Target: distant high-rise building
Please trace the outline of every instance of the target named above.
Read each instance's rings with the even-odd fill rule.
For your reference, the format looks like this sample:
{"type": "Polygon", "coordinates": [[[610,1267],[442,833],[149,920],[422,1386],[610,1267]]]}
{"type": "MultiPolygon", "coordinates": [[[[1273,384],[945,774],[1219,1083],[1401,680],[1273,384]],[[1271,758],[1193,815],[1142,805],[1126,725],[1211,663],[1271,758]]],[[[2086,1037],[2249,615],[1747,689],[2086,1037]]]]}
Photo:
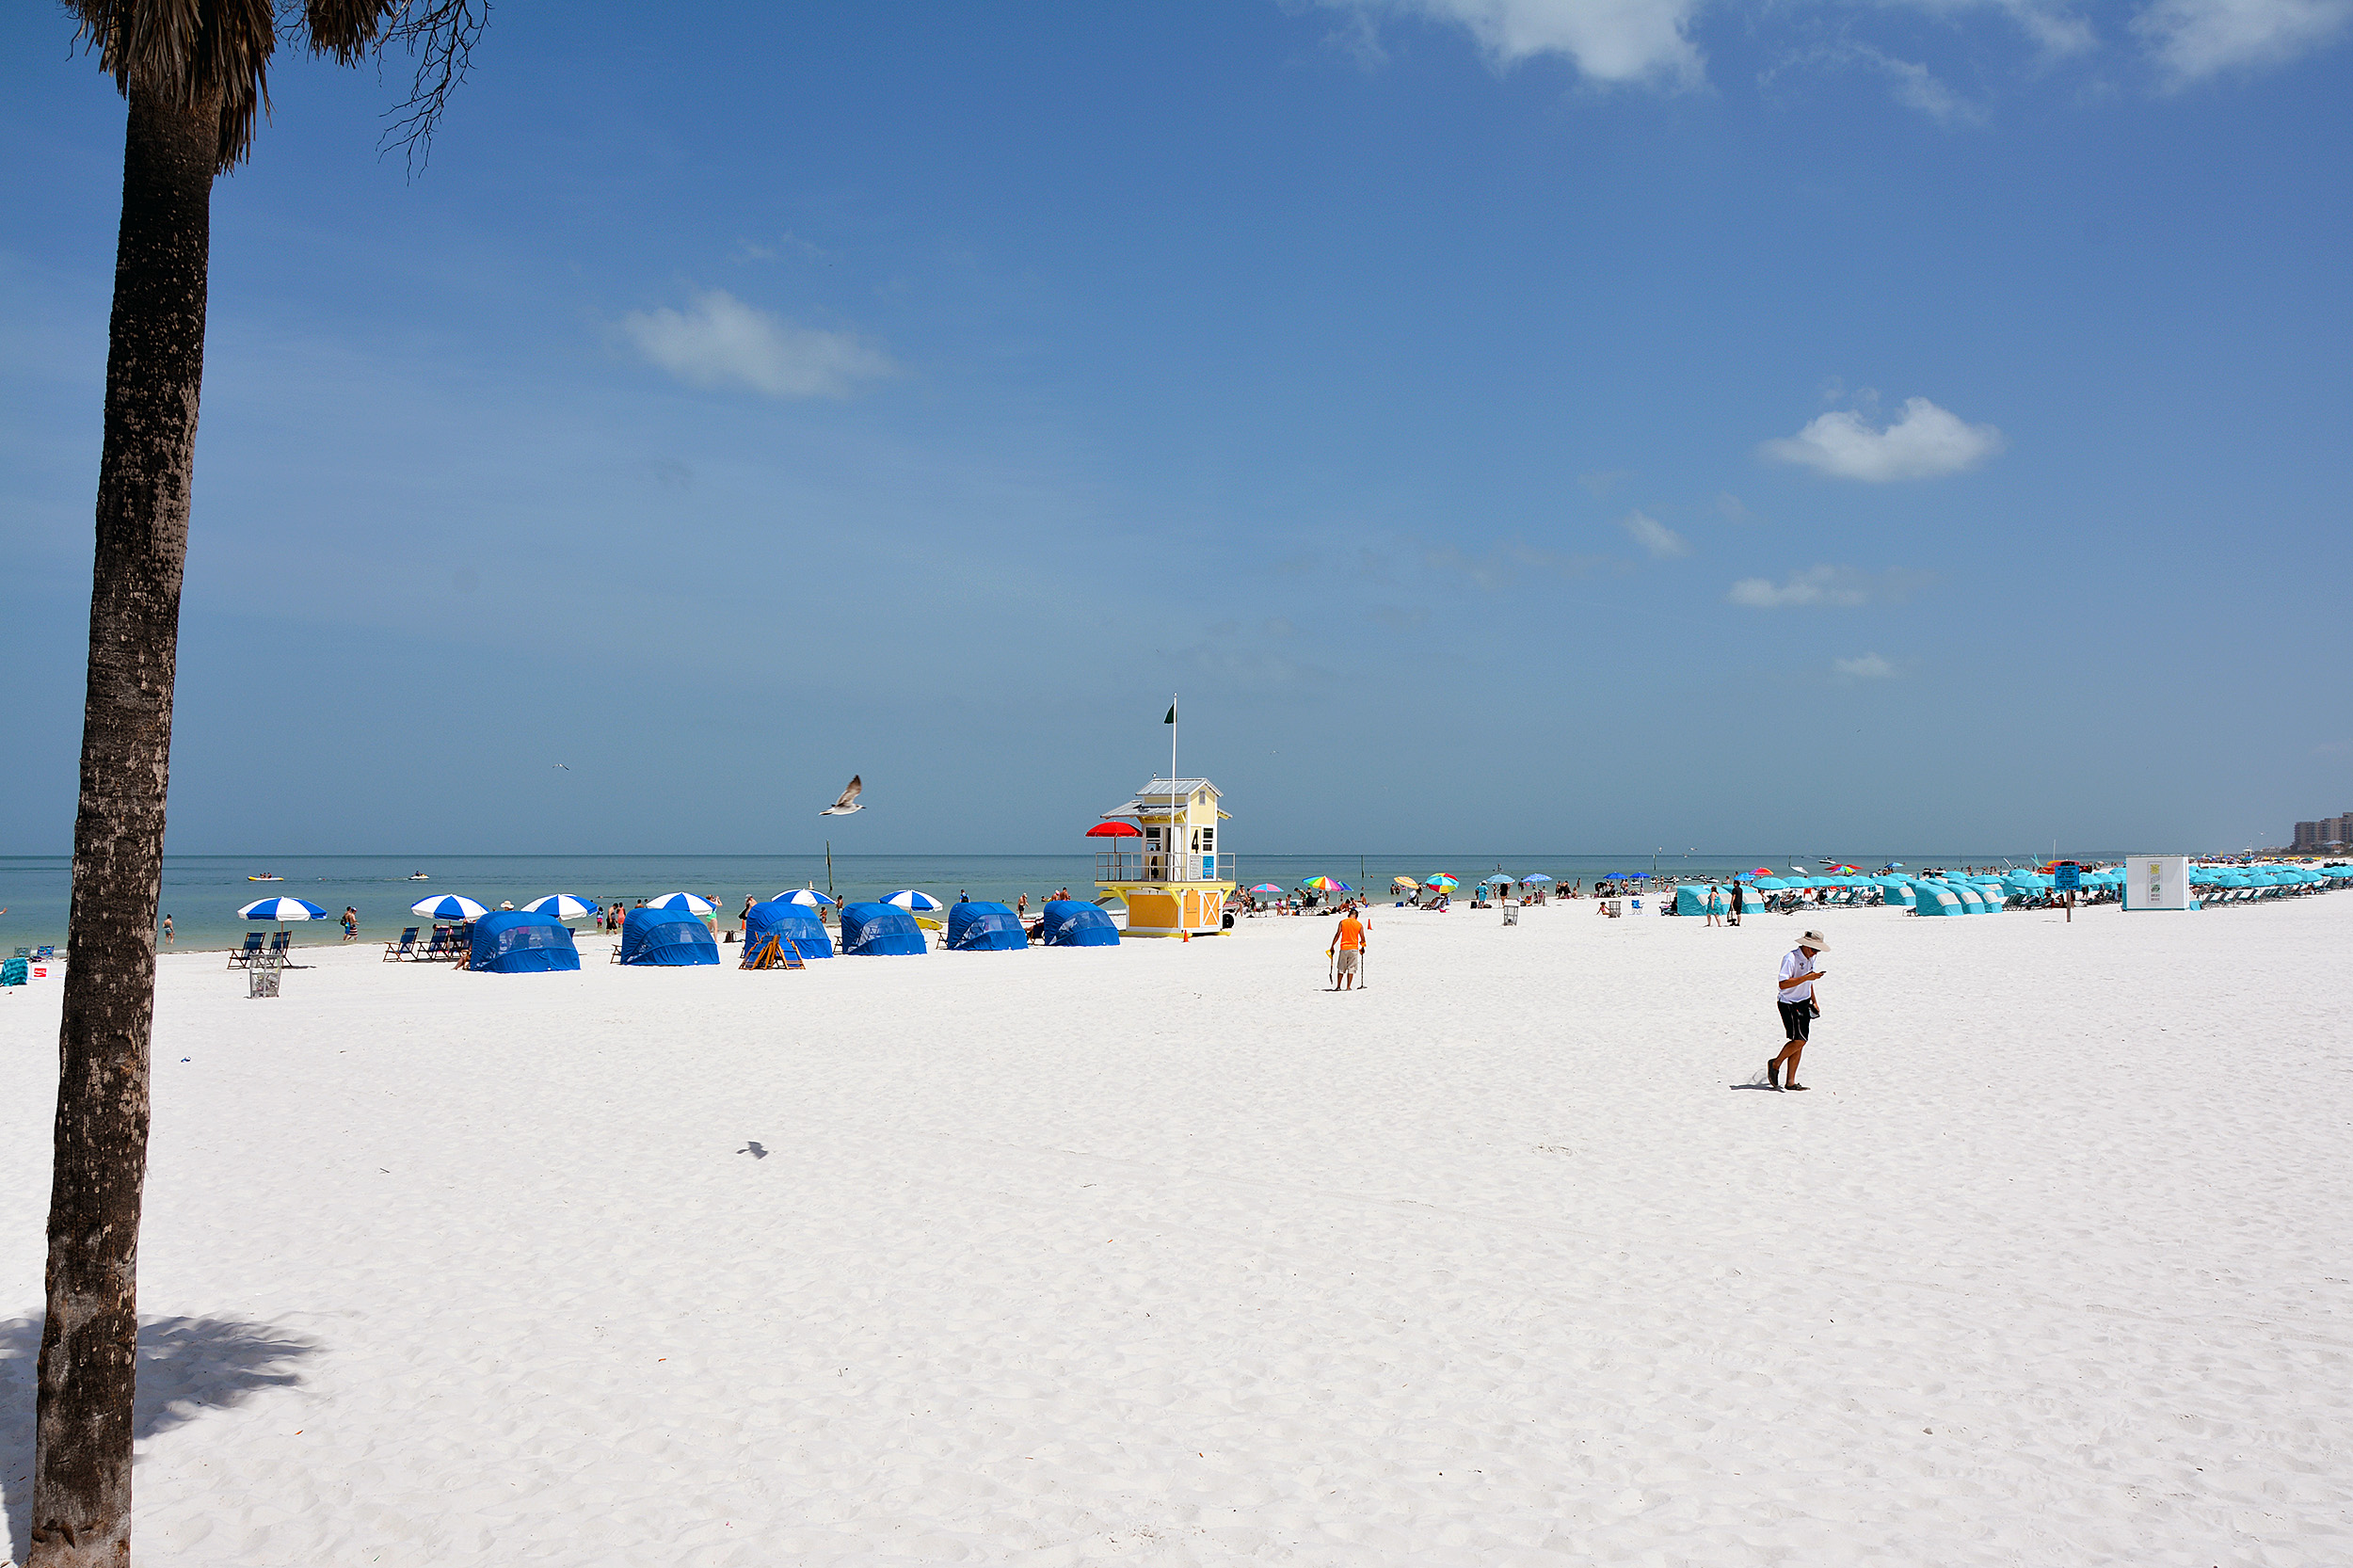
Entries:
{"type": "Polygon", "coordinates": [[[2296,853],[2313,854],[2341,850],[2353,845],[2353,811],[2335,817],[2296,824],[2292,848],[2296,853]]]}

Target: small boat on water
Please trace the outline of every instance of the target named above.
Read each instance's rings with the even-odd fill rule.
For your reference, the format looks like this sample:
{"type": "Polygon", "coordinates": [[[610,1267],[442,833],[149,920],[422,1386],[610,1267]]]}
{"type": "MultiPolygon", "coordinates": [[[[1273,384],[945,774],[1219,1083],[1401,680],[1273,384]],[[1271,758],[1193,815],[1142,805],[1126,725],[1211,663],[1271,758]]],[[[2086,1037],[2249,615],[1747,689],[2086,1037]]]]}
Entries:
{"type": "Polygon", "coordinates": [[[272,873],[249,874],[247,878],[248,882],[265,883],[282,882],[284,878],[280,875],[272,873]]]}
{"type": "Polygon", "coordinates": [[[409,875],[408,880],[420,882],[429,880],[428,873],[419,872],[409,875]]]}

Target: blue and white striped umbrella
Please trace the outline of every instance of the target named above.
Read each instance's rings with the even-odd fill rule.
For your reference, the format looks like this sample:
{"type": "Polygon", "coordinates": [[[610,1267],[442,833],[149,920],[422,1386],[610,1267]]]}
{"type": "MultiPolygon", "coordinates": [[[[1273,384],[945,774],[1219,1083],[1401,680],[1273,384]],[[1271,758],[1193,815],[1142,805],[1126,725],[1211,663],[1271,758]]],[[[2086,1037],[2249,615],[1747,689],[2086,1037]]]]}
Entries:
{"type": "Polygon", "coordinates": [[[710,901],[688,892],[677,891],[648,901],[648,907],[684,910],[698,916],[712,913],[716,906],[710,901]]]}
{"type": "Polygon", "coordinates": [[[889,894],[880,902],[913,912],[935,912],[946,907],[940,901],[926,893],[910,888],[898,890],[889,894]]]}
{"type": "Polygon", "coordinates": [[[411,905],[411,914],[437,920],[471,921],[486,915],[488,911],[485,905],[470,899],[456,895],[441,895],[422,900],[411,905]]]}
{"type": "Polygon", "coordinates": [[[273,897],[255,902],[240,908],[237,912],[241,919],[264,920],[271,920],[287,922],[327,918],[327,910],[302,900],[289,897],[273,897]]]}
{"type": "Polygon", "coordinates": [[[802,888],[777,894],[775,901],[808,907],[824,907],[834,906],[838,901],[811,888],[802,888]]]}
{"type": "Polygon", "coordinates": [[[1522,884],[1545,884],[1552,883],[1555,879],[1549,874],[1538,872],[1526,875],[1520,879],[1522,884]]]}
{"type": "Polygon", "coordinates": [[[590,917],[600,912],[600,905],[569,894],[553,894],[533,901],[521,906],[527,911],[543,913],[561,920],[568,920],[590,917]]]}

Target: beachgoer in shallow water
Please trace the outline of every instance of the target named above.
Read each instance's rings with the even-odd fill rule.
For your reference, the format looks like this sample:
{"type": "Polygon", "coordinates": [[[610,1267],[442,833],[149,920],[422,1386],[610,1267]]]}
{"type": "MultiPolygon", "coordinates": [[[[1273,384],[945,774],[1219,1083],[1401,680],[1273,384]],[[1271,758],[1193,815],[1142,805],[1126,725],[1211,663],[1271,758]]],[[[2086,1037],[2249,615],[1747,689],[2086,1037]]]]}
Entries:
{"type": "Polygon", "coordinates": [[[347,905],[342,916],[342,923],[344,942],[356,940],[357,912],[355,907],[347,905]]]}
{"type": "Polygon", "coordinates": [[[1826,941],[1820,933],[1809,930],[1801,936],[1799,946],[1784,957],[1780,967],[1777,1005],[1786,1040],[1782,1049],[1768,1064],[1768,1082],[1776,1089],[1801,1090],[1809,1087],[1797,1082],[1795,1077],[1804,1047],[1810,1036],[1810,1022],[1820,1014],[1814,984],[1824,976],[1818,967],[1818,954],[1826,949],[1826,941]],[[1786,1080],[1781,1076],[1785,1065],[1786,1080]]]}
{"type": "Polygon", "coordinates": [[[173,920],[170,915],[167,914],[163,917],[162,925],[162,934],[168,948],[172,944],[174,936],[173,920]]]}

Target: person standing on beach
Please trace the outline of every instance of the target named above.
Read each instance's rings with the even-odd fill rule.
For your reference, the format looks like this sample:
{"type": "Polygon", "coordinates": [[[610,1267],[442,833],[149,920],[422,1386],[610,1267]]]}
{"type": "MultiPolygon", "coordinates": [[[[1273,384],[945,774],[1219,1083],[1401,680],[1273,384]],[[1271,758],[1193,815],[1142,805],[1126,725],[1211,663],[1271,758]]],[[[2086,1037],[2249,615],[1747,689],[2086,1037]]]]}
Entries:
{"type": "Polygon", "coordinates": [[[1344,914],[1337,924],[1332,943],[1327,950],[1327,957],[1337,955],[1336,990],[1353,989],[1360,972],[1368,937],[1365,923],[1352,912],[1344,914]]]}
{"type": "Polygon", "coordinates": [[[1768,1080],[1772,1088],[1801,1091],[1809,1087],[1795,1080],[1804,1044],[1809,1040],[1811,1020],[1819,1013],[1814,984],[1824,976],[1818,966],[1818,954],[1826,949],[1826,940],[1818,931],[1808,931],[1801,936],[1799,946],[1784,957],[1780,967],[1777,1001],[1786,1043],[1768,1065],[1768,1080]],[[1780,1074],[1785,1065],[1787,1074],[1785,1083],[1780,1074]]]}
{"type": "Polygon", "coordinates": [[[1729,891],[1729,926],[1739,927],[1745,905],[1745,885],[1737,879],[1731,885],[1729,891]]]}
{"type": "Polygon", "coordinates": [[[1706,918],[1705,924],[1710,927],[1722,925],[1719,904],[1720,890],[1718,886],[1711,881],[1705,886],[1705,896],[1706,918]]]}

